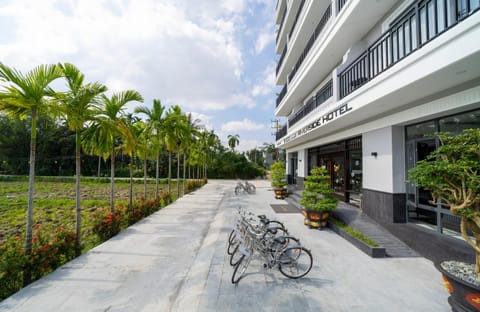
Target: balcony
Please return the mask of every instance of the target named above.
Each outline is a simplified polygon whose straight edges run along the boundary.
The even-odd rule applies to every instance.
[[[307,43],[303,51],[292,70],[288,76],[288,82],[290,82],[294,77],[297,71],[300,67],[308,54],[311,48],[317,39],[320,35],[332,14],[331,5],[329,5],[325,11],[322,17],[316,27],[313,33]]]
[[[306,116],[312,111],[333,96],[333,84],[332,80],[329,80],[317,93],[308,100],[306,105],[304,105],[301,109],[288,119],[288,126],[291,127]]]
[[[339,82],[340,98],[344,98],[365,84],[397,63],[456,25],[461,21],[480,9],[480,3],[470,6],[470,1],[442,0],[429,0],[427,1],[416,1],[404,12],[400,16],[397,20],[393,22],[389,30],[376,41],[351,64],[340,73],[339,78]]]
[[[277,141],[284,137],[285,135],[286,137],[287,131],[287,125],[285,125],[279,129],[276,134],[276,141]]]

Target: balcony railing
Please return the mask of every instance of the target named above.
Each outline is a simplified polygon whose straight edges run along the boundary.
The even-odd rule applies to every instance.
[[[286,94],[287,90],[287,84],[285,84],[278,96],[276,100],[276,106],[277,108]]]
[[[282,64],[287,51],[287,45],[285,45],[284,49],[279,59],[276,69],[276,75],[278,75],[278,72],[281,67]]]
[[[313,110],[321,105],[333,95],[333,84],[331,79],[313,96],[308,100],[307,104],[302,107],[298,112],[288,119],[288,123],[289,127],[293,126],[296,123],[309,114]]]
[[[329,5],[327,9],[325,11],[317,26],[314,31],[307,43],[303,51],[292,70],[288,76],[288,81],[290,82],[294,77],[296,73],[301,66],[304,60],[308,54],[311,48],[321,33],[331,16],[331,5]]]
[[[276,43],[278,43],[278,41],[281,31],[283,27],[285,18],[287,14],[286,15],[287,11],[287,7],[286,6],[282,14],[282,18],[280,24],[280,26],[279,26],[276,38]]]
[[[299,16],[302,11],[303,7],[305,3],[305,0],[301,0],[301,2],[297,12],[291,29],[288,35],[288,39],[290,39],[296,26]]]
[[[472,13],[479,10],[480,2],[470,5],[471,1],[461,0],[422,0],[414,3],[393,23],[388,31],[384,34],[363,53],[339,75],[340,91],[340,98],[345,97],[369,81],[441,34],[457,24]]]
[[[337,0],[338,2],[337,1],[337,6],[338,10],[336,11],[340,12],[341,11],[348,0]]]
[[[277,141],[284,137],[287,133],[287,125],[284,125],[283,127],[279,129],[276,133],[276,139]]]

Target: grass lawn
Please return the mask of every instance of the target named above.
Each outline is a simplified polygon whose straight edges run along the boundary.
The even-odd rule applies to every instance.
[[[73,230],[75,226],[75,182],[36,182],[34,200],[34,223],[49,224],[56,226],[70,226]],[[10,182],[0,181],[0,246],[10,237],[25,233],[27,203],[28,199],[28,181]],[[96,236],[91,232],[90,215],[96,209],[109,206],[110,188],[110,183],[86,181],[81,183],[82,231],[82,238],[85,251],[95,246],[97,242]],[[115,182],[115,193],[116,205],[128,205],[129,187],[128,182]],[[133,183],[134,202],[143,194],[143,183]],[[147,185],[147,198],[155,196],[155,184],[150,181]],[[172,192],[176,195],[177,184],[172,180]],[[169,187],[165,184],[160,184],[160,193]]]

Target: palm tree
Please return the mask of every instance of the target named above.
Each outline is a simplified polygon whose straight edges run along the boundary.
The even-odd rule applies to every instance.
[[[130,133],[123,117],[125,104],[134,101],[143,102],[143,97],[136,91],[128,90],[120,93],[115,93],[109,98],[102,94],[100,98],[100,107],[93,123],[85,132],[82,141],[87,152],[101,156],[105,159],[110,158],[111,166],[111,182],[110,205],[110,209],[113,213],[115,209],[114,184],[115,170],[115,149],[119,144],[121,139],[130,139],[131,133]]]
[[[22,118],[29,117],[31,122],[30,153],[29,183],[25,249],[25,253],[28,257],[32,252],[33,211],[35,164],[37,125],[38,114],[47,113],[52,103],[50,100],[55,93],[49,86],[51,82],[61,77],[63,73],[61,69],[58,65],[41,65],[30,71],[25,75],[15,69],[0,63],[0,79],[7,83],[0,92],[0,109],[8,111],[12,115]],[[31,279],[31,271],[28,265],[24,273],[24,285],[30,284]]]
[[[177,152],[177,193],[180,197],[180,185],[179,181],[180,175],[180,155],[182,140],[185,140],[186,136],[187,128],[187,118],[183,113],[178,105],[170,107],[167,113],[165,121],[165,141],[167,148],[169,152],[169,191],[170,193],[171,167],[171,156],[172,152]]]
[[[81,235],[80,231],[81,227],[80,183],[81,169],[81,159],[80,132],[84,129],[85,123],[93,118],[93,110],[96,97],[107,90],[106,87],[97,82],[93,83],[84,84],[84,75],[72,64],[67,63],[59,66],[62,68],[67,83],[68,91],[64,93],[57,93],[56,97],[60,104],[60,111],[66,120],[67,125],[71,131],[75,131],[75,136],[76,140],[75,147],[76,171],[76,243],[75,248],[76,256],[79,256],[81,252]]]
[[[129,205],[128,209],[131,211],[133,207],[133,177],[134,161],[136,153],[139,147],[138,146],[145,128],[144,124],[136,117],[131,114],[127,114],[124,118],[126,129],[122,144],[122,150],[128,155],[130,159],[129,168]]]
[[[233,153],[235,148],[239,143],[239,135],[237,134],[233,135],[228,135],[228,144],[232,151]]]
[[[199,135],[200,131],[203,127],[199,124],[201,120],[197,119],[193,119],[191,112],[187,116],[186,122],[185,137],[182,141],[181,147],[183,151],[183,184],[182,186],[183,190],[183,194],[185,194],[186,169],[186,163],[187,163],[186,159],[187,153],[192,150],[193,146]]]
[[[145,106],[137,107],[135,110],[136,113],[144,113],[147,117],[147,130],[155,139],[156,163],[156,185],[155,198],[159,198],[159,168],[161,145],[161,137],[164,131],[164,119],[163,115],[165,107],[161,105],[161,101],[158,99],[154,99],[152,109]]]

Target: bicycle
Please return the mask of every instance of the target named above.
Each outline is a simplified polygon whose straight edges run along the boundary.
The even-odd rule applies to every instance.
[[[300,278],[309,273],[313,265],[313,258],[310,251],[301,245],[299,240],[293,237],[285,236],[273,238],[266,242],[262,242],[259,238],[253,235],[253,246],[250,247],[246,246],[240,249],[242,256],[236,264],[231,280],[233,284],[237,284],[243,276],[247,268],[251,261],[254,251],[258,251],[265,260],[264,268],[270,269],[276,266],[283,275],[289,278],[296,279]],[[249,231],[251,236],[253,233]]]
[[[254,225],[260,232],[266,232],[268,228],[280,228],[279,230],[280,232],[288,235],[288,232],[282,222],[276,220],[272,220],[268,219],[265,215],[259,215],[255,217],[254,213],[247,211],[242,211],[241,207],[238,207],[238,216],[235,221],[235,225],[229,235],[227,242],[227,254],[232,255],[236,251],[241,238],[242,234],[245,230],[242,226],[242,220],[245,222],[251,222],[249,223],[258,222]]]
[[[253,194],[256,192],[256,187],[251,183],[247,181],[246,180],[243,184],[240,180],[236,185],[235,190],[235,195],[241,194],[240,193],[240,192],[244,193]]]

